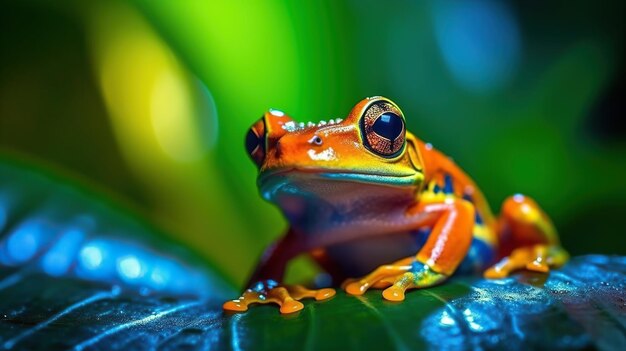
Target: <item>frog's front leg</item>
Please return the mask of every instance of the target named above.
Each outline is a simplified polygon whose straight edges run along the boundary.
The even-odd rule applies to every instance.
[[[290,229],[282,239],[265,251],[258,266],[249,282],[248,287],[238,299],[227,301],[223,306],[223,310],[238,312],[246,311],[249,305],[255,303],[274,303],[280,305],[280,313],[293,313],[302,309],[303,305],[299,300],[306,298],[314,298],[318,300],[324,300],[334,296],[335,290],[331,288],[315,290],[311,290],[299,285],[285,285],[279,283],[283,278],[287,262],[307,249],[302,245],[305,241]]]
[[[474,219],[474,208],[472,204],[462,199],[447,199],[446,201],[437,203],[419,203],[408,211],[408,216],[415,216],[423,219],[415,222],[416,228],[427,226],[432,226],[431,234],[425,244],[415,256],[408,257],[388,265],[381,266],[362,278],[349,281],[344,284],[346,292],[353,295],[361,295],[370,288],[386,288],[383,292],[383,297],[388,300],[395,301],[402,301],[406,290],[416,288],[424,288],[440,283],[452,274],[464,258],[471,244]]]

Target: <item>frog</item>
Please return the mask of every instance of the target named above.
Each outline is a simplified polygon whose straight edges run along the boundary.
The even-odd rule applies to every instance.
[[[520,270],[547,273],[567,262],[569,255],[561,245],[554,223],[531,197],[517,193],[505,199],[498,217],[492,212],[483,193],[470,176],[449,157],[407,130],[405,116],[398,105],[388,98],[377,96],[364,99],[355,105],[346,117],[317,122],[297,122],[282,111],[270,109],[248,129],[245,143],[247,152],[258,168],[257,184],[262,197],[278,207],[289,224],[287,232],[264,252],[242,295],[223,304],[224,311],[243,312],[256,303],[279,305],[281,314],[302,311],[304,298],[326,301],[337,293],[333,287],[308,287],[283,283],[286,266],[295,257],[308,254],[330,278],[334,287],[340,287],[349,295],[361,296],[371,289],[382,290],[384,300],[402,302],[409,290],[429,288],[443,283],[455,274],[481,274],[488,279],[500,279]]]

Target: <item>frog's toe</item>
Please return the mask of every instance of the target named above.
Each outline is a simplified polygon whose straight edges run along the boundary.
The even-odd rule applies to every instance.
[[[528,270],[543,273],[548,273],[550,270],[549,265],[540,259],[538,260],[533,260],[533,261],[526,264],[525,268]]]
[[[335,295],[335,290],[331,288],[313,289],[308,289],[301,285],[294,285],[292,286],[288,286],[287,288],[290,295],[297,300],[305,298],[314,298],[318,301],[329,299]]]
[[[384,289],[389,287],[393,285],[396,280],[397,280],[396,277],[387,277],[389,278],[382,279],[374,284],[373,283],[372,288],[377,289]]]
[[[366,292],[370,285],[364,282],[356,281],[350,283],[345,286],[345,290],[347,294],[358,296],[362,295]]]
[[[280,306],[280,311],[282,314],[286,314],[298,312],[304,308],[304,305],[300,302],[296,300],[290,299],[292,300],[284,301]]]
[[[370,288],[385,289],[383,293],[384,298],[391,301],[400,301],[404,300],[404,294],[406,290],[414,288],[420,288],[432,286],[446,279],[446,275],[434,271],[428,265],[411,257],[395,262],[394,264],[381,266],[376,269],[371,273],[359,279],[351,280],[343,285],[346,292],[352,295],[362,295]]]
[[[336,291],[334,289],[330,288],[325,288],[317,291],[315,295],[315,299],[318,301],[320,301],[328,299],[332,297],[336,294]]]
[[[382,294],[385,299],[391,301],[403,301],[405,298],[405,290],[416,287],[415,284],[415,273],[407,272],[397,277],[395,281],[391,286],[384,290]]]
[[[362,295],[371,287],[383,286],[387,283],[389,278],[393,279],[399,275],[405,273],[411,269],[411,265],[384,265],[377,268],[369,274],[359,279],[353,280],[347,284],[345,284],[345,291],[349,294],[358,296]]]
[[[486,270],[483,274],[484,277],[490,279],[500,279],[509,276],[512,271],[523,268],[523,265],[520,265],[506,257]]]
[[[264,296],[261,294],[252,290],[248,289],[237,299],[228,301],[223,304],[223,309],[227,311],[236,312],[244,312],[248,310],[248,306],[253,303],[262,302],[264,301]]]
[[[280,312],[284,314],[296,312],[304,308],[303,304],[295,299],[286,288],[281,286],[271,289],[267,297],[280,306]]]
[[[567,260],[569,256],[565,250],[558,246],[542,244],[528,247],[522,247],[514,250],[509,256],[504,258],[500,261],[484,272],[484,278],[495,279],[507,277],[514,271],[522,269],[543,273],[548,273],[551,268],[555,268],[564,264]]]
[[[400,287],[396,287],[395,285],[384,290],[382,294],[385,299],[389,301],[400,302],[398,301],[403,301],[405,298],[405,289]]]
[[[232,300],[228,301],[223,304],[223,309],[227,311],[238,312],[244,312],[248,310],[248,308],[247,304],[243,302],[238,299],[234,300]]]
[[[393,284],[394,280],[393,277],[389,277],[380,280],[372,284],[369,288],[374,288],[378,289],[385,288]],[[349,285],[353,283],[357,283],[359,286],[358,282],[361,280],[357,278],[348,278],[343,281],[340,286],[342,290],[347,291],[348,284]]]
[[[346,290],[347,286],[354,282],[358,281],[358,279],[352,278],[348,278],[343,281],[340,286],[341,289]]]
[[[257,290],[253,289],[246,290],[239,299],[228,301],[223,304],[223,309],[227,311],[238,312],[243,312],[248,310],[249,305],[256,303],[264,304],[271,303],[276,304],[280,306],[280,312],[284,314],[293,313],[302,310],[304,306],[299,300],[306,298],[314,298],[317,300],[325,300],[335,295],[335,290],[330,288],[315,290],[311,290],[299,285],[278,285],[270,288]]]
[[[297,300],[314,297],[318,291],[307,289],[301,286],[297,285],[295,286],[287,286],[285,287],[281,286],[271,289],[267,297],[280,306],[280,312],[283,314],[293,313],[302,310],[305,306]]]

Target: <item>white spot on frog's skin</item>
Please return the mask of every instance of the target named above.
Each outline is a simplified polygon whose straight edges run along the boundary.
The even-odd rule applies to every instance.
[[[271,115],[278,117],[281,117],[285,115],[284,112],[283,112],[279,110],[274,109],[270,109],[269,111]]]
[[[349,132],[354,129],[354,126],[349,125],[347,126],[339,126],[335,125],[331,126],[326,125],[324,129],[320,128],[320,131],[324,131],[326,135],[326,136],[330,134],[338,134],[345,133]]]
[[[427,150],[431,150],[433,147],[434,146],[430,143],[426,143],[425,146],[425,147]]]
[[[331,147],[320,152],[319,153],[312,149],[311,148],[308,152],[309,157],[313,160],[322,161],[329,161],[334,160],[336,159],[336,155],[334,149]]]
[[[323,120],[318,122],[317,124],[313,122],[296,122],[292,121],[286,122],[281,126],[284,131],[291,132],[296,132],[307,128],[316,127],[334,127],[343,121],[340,117],[335,119],[332,119],[327,122]],[[343,128],[351,128],[351,126],[344,126]],[[283,112],[278,111],[281,113]]]

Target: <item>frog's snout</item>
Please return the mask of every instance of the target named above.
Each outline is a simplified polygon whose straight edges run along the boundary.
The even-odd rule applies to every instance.
[[[301,160],[304,154],[310,145],[305,139],[288,134],[286,134],[277,140],[274,146],[274,157],[279,160],[294,162]]]

